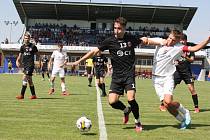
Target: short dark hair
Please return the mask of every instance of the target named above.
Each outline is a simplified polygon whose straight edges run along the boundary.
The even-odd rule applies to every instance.
[[[175,38],[180,39],[181,39],[181,38],[183,34],[181,31],[175,29],[173,30],[172,30],[170,34],[172,34]]]
[[[120,23],[120,25],[124,26],[125,28],[127,24],[127,20],[126,19],[122,17],[119,17],[115,19],[114,23],[117,23],[115,22]]]
[[[57,44],[59,46],[63,46],[64,44],[64,42],[62,41],[58,41]]]
[[[181,37],[181,40],[187,40],[187,35],[183,33]]]

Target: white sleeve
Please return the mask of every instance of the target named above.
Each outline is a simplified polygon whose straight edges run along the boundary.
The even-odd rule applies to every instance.
[[[51,58],[54,58],[55,56],[55,52],[54,50],[51,56]]]
[[[65,59],[66,61],[68,58],[67,52],[64,53]]]

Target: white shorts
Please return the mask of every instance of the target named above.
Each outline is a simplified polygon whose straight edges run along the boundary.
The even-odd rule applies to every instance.
[[[65,77],[65,73],[64,68],[53,68],[52,72],[51,77],[56,77],[57,73],[58,74],[60,75],[58,76],[62,78]]]
[[[161,102],[164,98],[165,93],[166,94],[173,95],[174,83],[174,79],[173,75],[171,76],[154,76],[152,77],[153,83],[153,85],[155,89],[156,93],[160,99]]]

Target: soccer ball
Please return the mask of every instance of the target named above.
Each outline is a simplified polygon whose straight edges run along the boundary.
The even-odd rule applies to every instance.
[[[82,132],[86,132],[90,130],[92,126],[91,120],[89,119],[85,116],[81,117],[77,120],[76,125],[78,129]]]

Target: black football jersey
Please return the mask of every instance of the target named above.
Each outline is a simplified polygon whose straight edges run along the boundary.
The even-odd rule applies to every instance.
[[[38,51],[37,47],[31,43],[27,44],[29,45],[23,44],[20,49],[20,52],[23,56],[22,61],[23,66],[25,67],[29,67],[34,66],[34,56]]]
[[[43,57],[41,61],[42,61],[43,66],[41,67],[46,68],[47,68],[48,64],[49,61],[47,57]]]
[[[109,62],[108,61],[106,57],[102,55],[100,56],[95,56],[93,57],[93,61],[95,68],[96,71],[104,70],[105,66],[105,63]]]
[[[191,70],[190,65],[192,63],[187,60],[185,59],[187,58],[182,58],[178,60],[178,65],[176,65],[176,69],[181,72],[185,72]],[[184,52],[186,56],[190,58],[190,57],[194,56],[192,57],[195,57],[195,53],[193,52]],[[193,46],[196,44],[193,44],[187,43],[187,46]]]
[[[111,56],[111,62],[113,69],[113,77],[117,77],[118,78],[124,76],[133,76],[135,73],[135,53],[134,49],[140,42],[140,40],[131,35],[128,35],[126,33],[122,39],[115,38],[117,37],[112,36],[104,40],[100,46],[98,47],[100,51],[109,50],[109,52]]]
[[[180,71],[185,71],[189,69],[190,69],[190,65],[191,63],[187,60],[184,58],[183,58],[180,60],[179,58],[178,65],[176,65],[176,69],[178,69]],[[192,56],[194,56],[195,58],[195,56],[194,52],[183,52],[187,54],[186,55],[190,58]]]

